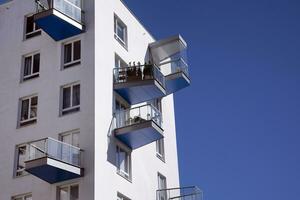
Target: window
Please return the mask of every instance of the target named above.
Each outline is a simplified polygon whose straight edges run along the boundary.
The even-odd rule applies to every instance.
[[[161,100],[163,99],[160,98],[158,99],[154,99],[151,103],[157,110],[158,108],[158,111],[162,112],[162,104]]]
[[[117,200],[131,200],[129,198],[120,193],[117,193]]]
[[[27,154],[27,147],[24,143],[24,145],[20,145],[16,147],[16,152],[15,157],[16,157],[15,161],[16,161],[14,173],[14,176],[17,177],[23,176],[28,174],[25,170],[25,162]]]
[[[158,174],[158,190],[161,190],[158,193],[158,200],[167,200],[167,191],[164,189],[167,189],[166,177],[159,173]]]
[[[77,65],[81,63],[81,41],[79,40],[75,41],[74,41],[67,43],[66,42],[63,46],[63,56],[64,60],[63,61],[64,63],[63,68],[73,67],[71,66]]]
[[[25,195],[20,195],[13,197],[12,196],[12,200],[32,200],[32,194],[27,194]]]
[[[80,110],[80,84],[78,83],[72,83],[74,84],[67,85],[62,87],[62,105],[61,114],[63,115],[78,111]]]
[[[122,176],[127,179],[131,179],[131,156],[130,152],[128,152],[123,149],[119,146],[117,146],[116,153],[116,154],[117,172]]]
[[[59,138],[61,139],[59,140],[65,143],[70,144],[74,146],[79,147],[79,130],[76,130],[72,131],[60,134]]]
[[[119,56],[116,54],[115,55],[115,68],[124,68],[128,67],[127,63]]]
[[[40,54],[38,53],[34,54],[32,54],[30,55],[24,56],[23,63],[24,61],[23,68],[23,81],[25,81],[39,76],[40,64]]]
[[[78,184],[74,184],[72,185],[62,186],[58,188],[58,200],[79,200],[79,186]]]
[[[24,19],[26,20],[25,25],[25,39],[28,39],[36,36],[41,35],[41,29],[35,24],[33,15],[29,16],[28,16]]]
[[[37,119],[37,113],[38,97],[36,96],[30,96],[32,97],[27,97],[23,98],[20,100],[21,104],[20,115],[19,126],[23,126],[31,124],[36,123]]]
[[[157,141],[156,142],[156,149],[157,157],[164,161],[165,160],[165,156],[164,143],[164,138],[161,139]]]
[[[118,40],[123,47],[127,48],[127,27],[120,19],[120,18],[115,15],[114,24],[114,31],[115,39]]]

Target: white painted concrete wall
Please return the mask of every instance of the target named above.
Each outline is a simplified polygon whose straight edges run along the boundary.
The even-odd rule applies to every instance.
[[[154,40],[151,36],[123,4],[120,0],[84,0],[87,32],[76,37],[82,39],[82,60],[80,65],[61,71],[61,48],[64,41],[56,42],[43,32],[41,36],[23,41],[24,25],[24,16],[35,11],[34,0],[15,0],[0,7],[0,145],[0,200],[10,199],[14,195],[31,192],[33,193],[33,199],[44,200],[55,200],[57,186],[67,183],[79,182],[81,200],[115,199],[118,191],[132,199],[155,200],[157,185],[157,173],[159,172],[166,176],[168,187],[178,187],[179,183],[173,99],[173,95],[163,98],[163,112],[166,159],[165,163],[156,157],[156,149],[155,142],[132,152],[132,182],[127,181],[116,173],[115,158],[115,141],[107,137],[112,118],[113,96],[112,74],[114,65],[114,56],[116,52],[125,62],[136,61],[144,62],[144,60],[148,44]],[[16,145],[46,137],[58,138],[58,133],[80,128],[80,146],[84,151],[84,160],[85,176],[79,179],[57,184],[51,185],[31,175],[13,179],[13,170]],[[79,80],[81,84],[81,112],[59,117],[59,102],[60,86]],[[38,93],[38,115],[37,124],[17,129],[18,109],[18,102],[20,97]],[[32,52],[37,50],[41,52],[40,78],[20,83],[22,55]],[[114,13],[118,15],[128,27],[128,50],[124,49],[114,38]]]

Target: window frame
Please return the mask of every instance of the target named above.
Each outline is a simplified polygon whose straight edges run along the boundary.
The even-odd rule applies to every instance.
[[[114,36],[117,41],[127,50],[128,48],[128,28],[126,24],[115,14],[114,17]],[[117,31],[119,26],[120,27],[125,30],[123,30],[123,34],[124,40],[119,36]]]
[[[80,39],[73,39],[73,40],[66,42],[62,44],[62,70],[81,64],[82,54],[81,48],[82,46],[82,40]],[[67,45],[71,45],[71,61],[67,62],[65,62],[65,55],[66,57],[65,46]],[[76,60],[74,60],[74,47],[76,42],[80,42],[80,46],[79,53],[80,58]]]
[[[36,94],[34,94],[32,95],[20,98],[19,101],[19,114],[18,123],[18,127],[22,127],[30,125],[37,123],[38,109],[38,95]],[[27,101],[25,100],[29,100],[28,105],[27,116],[28,114],[28,119],[22,120],[23,101]],[[32,105],[31,104],[33,98],[37,97],[36,110],[36,116],[32,118],[30,117]]]
[[[79,82],[75,82],[61,86],[60,98],[61,98],[60,112],[60,116],[64,116],[70,114],[75,113],[80,111],[81,101],[81,83]],[[64,97],[63,93],[65,88],[70,88],[68,87],[72,88],[70,90],[70,107],[66,108],[63,108]],[[73,106],[73,91],[74,86],[76,86],[79,85],[79,105]]]
[[[18,195],[11,197],[11,200],[17,200],[21,198],[23,200],[27,200],[28,197],[31,197],[32,200],[32,193],[28,193],[24,194]]]
[[[79,148],[80,146],[79,138],[80,136],[80,131],[79,129],[75,129],[70,131],[64,132],[59,134],[59,141],[63,142],[63,137],[71,135],[72,143],[70,145],[74,146]],[[74,135],[77,134],[78,136],[78,145],[75,145],[74,142]]]
[[[61,200],[60,193],[61,189],[64,188],[68,188],[67,199],[70,200],[71,195],[70,197],[71,191],[71,187],[76,186],[78,187],[78,198],[80,194],[80,184],[78,183],[74,183],[70,184],[57,186],[57,199],[60,200]]]
[[[162,175],[159,171],[157,174],[158,188],[158,190],[162,190],[167,189],[167,180],[166,176]],[[165,193],[159,193],[159,197],[163,197],[158,199],[160,200],[167,200],[167,191],[163,192]],[[160,181],[162,180],[165,182],[163,183],[164,187],[161,187],[162,183],[161,185],[162,182]]]
[[[117,200],[132,200],[130,198],[119,192],[117,192]]]
[[[131,151],[123,147],[122,146],[121,144],[117,144],[116,147],[116,162],[117,174],[129,181],[131,182],[132,180],[132,164]],[[125,158],[126,158],[125,165],[128,165],[124,167],[126,168],[127,167],[128,168],[128,172],[124,171],[126,170],[121,169],[120,154],[119,154],[121,151],[126,153]]]
[[[15,159],[14,169],[14,173],[13,177],[16,178],[22,177],[28,175],[29,175],[29,173],[25,171],[25,167],[22,169],[18,169],[20,157],[19,150],[20,148],[25,147],[25,159],[28,155],[28,148],[26,144],[20,144],[15,146],[15,157],[14,161]],[[21,173],[19,176],[18,173]]]
[[[39,51],[35,51],[37,52],[28,53],[30,54],[23,55],[22,60],[22,70],[21,74],[22,74],[21,78],[21,82],[23,82],[39,77],[40,73],[41,59],[41,55]],[[30,71],[31,72],[30,75],[25,75],[26,58],[30,58],[29,57],[31,58]],[[39,63],[38,61],[39,68],[38,72],[33,73],[34,63],[34,57],[37,55],[39,55]]]
[[[165,162],[165,142],[164,138],[161,139],[156,141],[156,154],[158,158],[164,162]]]
[[[42,29],[35,24],[37,23],[35,23],[33,18],[33,31],[29,32],[27,32],[27,30],[28,18],[33,17],[34,19],[34,14],[30,14],[25,16],[24,29],[24,40],[25,40],[36,37],[36,36],[40,36],[42,32]]]

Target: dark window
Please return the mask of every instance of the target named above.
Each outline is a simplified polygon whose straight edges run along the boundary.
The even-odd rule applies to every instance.
[[[22,126],[34,123],[37,121],[37,113],[38,97],[36,96],[33,97],[25,98],[21,100],[20,124],[20,126]]]
[[[68,43],[64,45],[64,68],[67,68],[76,65],[80,64],[81,54],[81,41],[73,41],[75,42]]]
[[[25,35],[25,39],[31,38],[36,36],[41,35],[41,31],[39,27],[35,24],[34,19],[34,17],[32,16],[28,16],[30,17],[26,17],[26,26]]]
[[[80,84],[72,84],[74,85],[67,86],[62,88],[62,115],[78,111],[80,110]]]
[[[39,76],[40,62],[40,54],[38,53],[39,54],[35,54],[28,56],[27,55],[24,59],[24,66],[23,77],[23,81],[34,78]]]

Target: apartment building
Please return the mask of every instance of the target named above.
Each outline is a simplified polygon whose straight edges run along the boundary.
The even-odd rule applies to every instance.
[[[173,93],[190,85],[190,81],[186,59],[187,44],[180,35],[155,40],[121,0],[7,0],[0,4],[0,157],[0,200],[98,200],[102,199],[135,200],[201,199],[202,193],[197,187],[180,187],[178,167]]]

